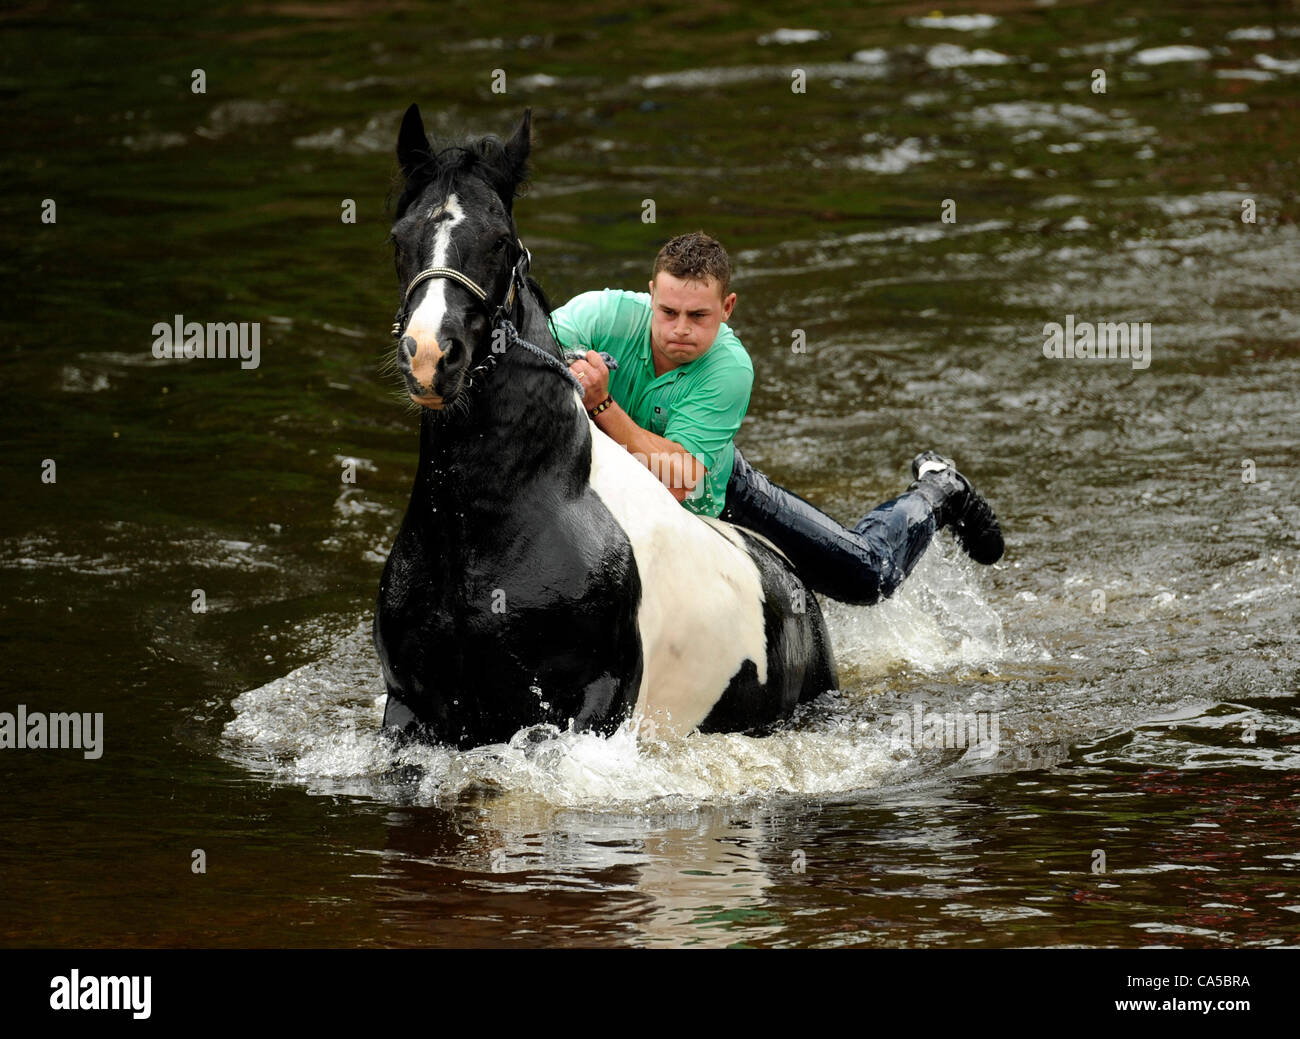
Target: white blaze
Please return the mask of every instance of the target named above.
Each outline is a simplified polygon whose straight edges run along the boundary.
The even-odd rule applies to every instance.
[[[420,346],[436,341],[437,334],[447,310],[446,279],[436,278],[424,283],[428,286],[417,308],[407,323],[406,334],[412,336]],[[438,224],[434,239],[433,254],[427,267],[440,267],[447,266],[454,228],[463,220],[465,215],[456,195],[452,192],[441,206],[435,207],[429,214],[430,218],[446,213],[446,217]]]

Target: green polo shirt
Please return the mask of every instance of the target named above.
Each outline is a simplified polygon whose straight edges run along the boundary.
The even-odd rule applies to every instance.
[[[651,350],[652,307],[650,294],[607,288],[578,295],[551,313],[556,337],[565,349],[606,351],[618,361],[618,368],[610,373],[609,393],[640,427],[680,444],[704,466],[708,473],[682,504],[695,513],[717,517],[725,506],[725,493],[734,463],[734,439],[747,410],[753,383],[753,365],[740,341],[724,322],[710,348],[695,360],[657,377]]]

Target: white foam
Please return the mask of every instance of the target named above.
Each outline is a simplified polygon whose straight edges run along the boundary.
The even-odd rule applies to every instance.
[[[1014,59],[1007,55],[985,48],[971,50],[956,44],[939,44],[929,48],[926,54],[926,61],[931,67],[944,69],[977,66],[997,66],[1011,63]]]
[[[1106,122],[1108,116],[1087,106],[1069,103],[1054,104],[1042,102],[1003,102],[990,104],[971,109],[964,118],[975,125],[999,125],[1011,128],[1048,128],[1071,130],[1082,124]]]
[[[749,84],[767,80],[790,80],[791,68],[787,65],[760,65],[756,66],[708,67],[635,77],[633,83],[645,89],[659,89],[672,88],[692,90],[696,89]],[[800,66],[810,80],[843,78],[848,79],[882,79],[887,72],[880,66],[852,61],[813,63]]]
[[[1131,50],[1138,45],[1138,38],[1134,37],[1083,45],[1073,48],[1061,48],[1059,52],[1062,56],[1085,56],[1113,54]]]
[[[877,65],[885,63],[889,60],[889,52],[882,48],[868,48],[855,51],[851,56],[851,60],[862,64]]]
[[[1241,79],[1257,81],[1270,81],[1276,77],[1272,72],[1254,69],[1218,69],[1214,71],[1217,78],[1230,79]]]
[[[932,14],[918,18],[909,19],[908,24],[916,27],[962,31],[978,31],[990,29],[1000,23],[997,17],[986,14],[956,15],[946,16],[939,14]]]
[[[937,535],[917,567],[892,598],[870,607],[857,607],[831,601],[822,602],[838,664],[843,668],[882,673],[902,664],[928,671],[957,666],[987,665],[1010,656],[1000,617],[981,592],[975,565],[964,557],[946,534]]]
[[[1131,60],[1139,65],[1150,66],[1172,63],[1206,61],[1211,57],[1211,52],[1205,48],[1188,45],[1170,45],[1165,47],[1150,48],[1139,51],[1132,56]]]
[[[850,168],[865,170],[881,174],[896,174],[904,172],[914,166],[934,159],[936,155],[925,150],[919,138],[908,138],[896,146],[888,147],[873,155],[850,157],[846,163]]]
[[[760,36],[757,41],[759,45],[788,45],[808,43],[828,38],[830,33],[811,29],[796,29],[781,28]]]
[[[1286,60],[1276,59],[1266,54],[1255,54],[1255,61],[1263,70],[1289,75],[1300,73],[1300,59],[1294,60]]]
[[[379,734],[384,696],[338,688],[336,669],[310,665],[236,699],[236,717],[224,729],[229,755],[244,766],[324,792],[344,792],[381,798],[402,796],[433,804],[484,788],[509,793],[516,801],[565,808],[623,808],[653,803],[658,809],[685,809],[705,803],[744,801],[777,793],[817,793],[876,787],[901,767],[910,751],[891,750],[887,725],[865,723],[829,735],[815,730],[782,732],[767,739],[718,733],[646,742],[627,724],[608,737],[541,726],[520,731],[509,742],[464,751],[414,744],[398,747]],[[417,773],[414,791],[396,776],[413,766]]]
[[[1272,41],[1275,37],[1274,30],[1269,27],[1259,26],[1237,28],[1228,32],[1226,38],[1231,41]]]

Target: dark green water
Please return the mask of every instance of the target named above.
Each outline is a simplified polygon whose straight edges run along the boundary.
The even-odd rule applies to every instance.
[[[2,710],[103,712],[105,751],[0,750],[0,944],[73,945],[1295,945],[1300,926],[1298,545],[1300,11],[1293,4],[988,3],[944,12],[996,16],[988,29],[912,23],[929,5],[834,3],[776,15],[735,3],[616,12],[599,5],[208,5],[177,21],[168,5],[28,4],[0,14],[2,104],[0,518]],[[844,690],[773,738],[710,737],[657,746],[571,736],[465,754],[391,751],[375,737],[383,693],[365,628],[416,460],[416,420],[383,367],[396,295],[384,218],[398,118],[412,100],[441,132],[505,134],[533,106],[535,177],[516,213],[538,275],[554,300],[604,285],[641,288],[665,237],[703,226],[731,249],[740,301],[732,323],[753,355],[758,380],[740,443],[757,466],[847,521],[902,489],[911,455],[928,446],[951,452],[1000,510],[1009,552],[995,570],[976,570],[944,538],[893,602],[868,610],[829,606]],[[261,365],[153,359],[154,322],[260,321]],[[1043,357],[1043,328],[1076,320],[1151,322],[1151,366]],[[982,712],[999,720],[998,754],[891,746],[892,716],[921,702],[928,712]],[[803,42],[759,41],[782,27],[821,31]]]

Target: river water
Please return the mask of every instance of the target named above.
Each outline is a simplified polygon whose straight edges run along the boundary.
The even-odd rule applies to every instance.
[[[102,712],[103,757],[66,750],[3,750],[0,944],[53,946],[1294,946],[1300,930],[1300,640],[1297,636],[1300,246],[1296,217],[1300,20],[1285,4],[986,3],[928,16],[928,5],[818,6],[779,18],[739,3],[638,13],[547,1],[509,12],[459,6],[453,23],[413,6],[232,4],[173,22],[140,4],[77,14],[39,2],[2,16],[4,150],[0,567],[5,710]],[[395,295],[385,216],[400,112],[414,99],[440,132],[506,134],[534,108],[534,182],[516,212],[538,276],[554,300],[605,285],[640,289],[663,239],[702,226],[731,249],[739,303],[732,321],[757,369],[753,399],[738,441],[756,466],[847,522],[903,489],[911,455],[930,446],[952,454],[999,510],[1009,548],[996,568],[976,568],[942,535],[895,599],[872,609],[826,603],[843,685],[773,737],[700,736],[664,743],[539,731],[475,752],[392,748],[376,735],[384,698],[368,630],[381,567],[404,508],[417,452],[416,419],[384,365]],[[261,322],[260,363],[155,360],[152,327],[185,320]],[[1149,322],[1150,361],[1045,357],[1045,324]],[[930,720],[961,715],[984,725],[980,747],[944,746]]]

